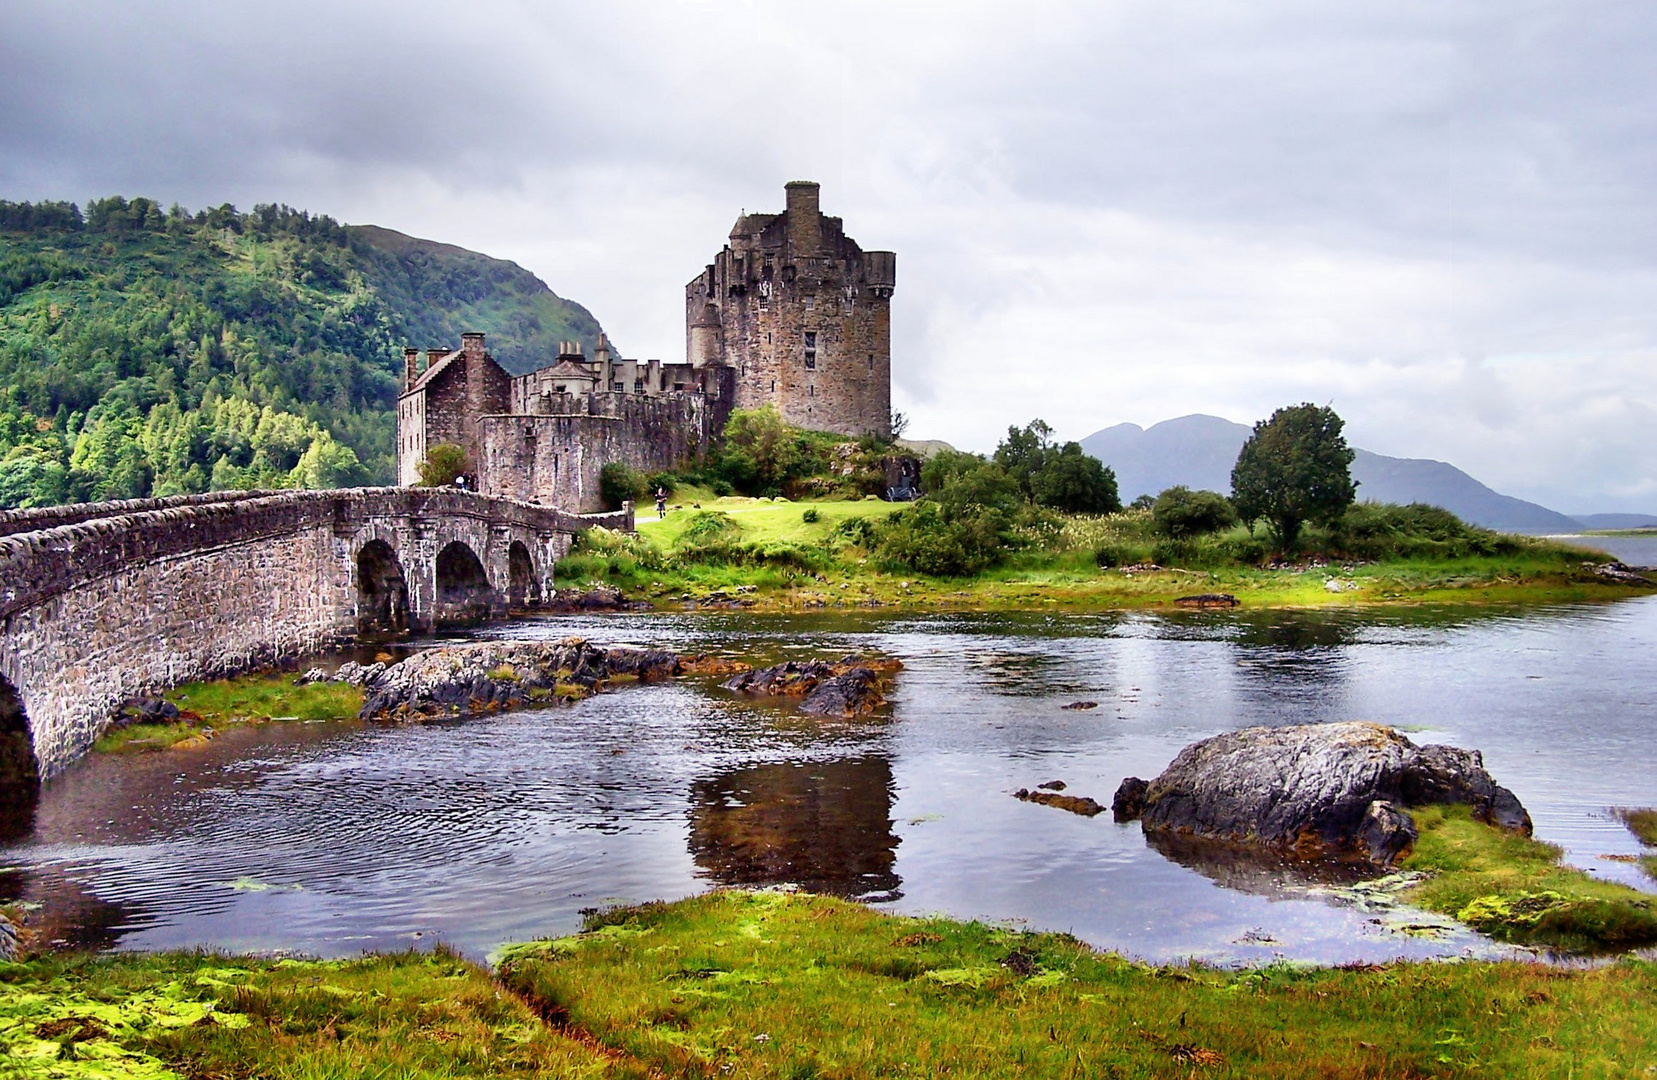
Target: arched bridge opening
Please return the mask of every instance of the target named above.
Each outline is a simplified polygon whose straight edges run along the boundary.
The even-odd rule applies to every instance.
[[[436,598],[434,621],[438,628],[471,625],[487,620],[498,606],[498,597],[477,554],[465,542],[453,541],[440,550],[436,560]]]
[[[539,605],[542,599],[540,583],[529,548],[524,542],[515,540],[510,545],[508,552],[508,603],[511,608],[518,609]]]
[[[386,541],[375,539],[364,545],[356,557],[356,568],[358,591],[358,635],[370,638],[401,635],[409,629],[409,598],[406,577],[395,552]]]
[[[40,783],[39,771],[29,723],[21,696],[10,681],[0,676],[0,841],[16,840],[28,835],[32,830]]]

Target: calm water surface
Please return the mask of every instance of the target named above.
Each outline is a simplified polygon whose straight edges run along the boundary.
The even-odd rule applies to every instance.
[[[623,688],[573,707],[414,727],[278,724],[228,732],[201,751],[91,758],[47,787],[29,833],[1,854],[0,896],[42,904],[34,917],[67,942],[135,948],[195,946],[340,955],[444,940],[480,957],[501,942],[576,930],[582,908],[692,894],[717,884],[793,883],[907,912],[940,912],[1073,932],[1093,944],[1156,960],[1190,956],[1246,964],[1280,956],[1334,962],[1501,952],[1467,930],[1400,930],[1436,919],[1373,912],[1293,870],[1150,848],[1139,828],[1014,801],[1011,790],[1057,779],[1106,803],[1124,775],[1154,776],[1190,740],[1248,725],[1364,719],[1401,726],[1417,739],[1480,748],[1491,771],[1531,809],[1539,836],[1566,846],[1571,861],[1604,876],[1651,888],[1629,865],[1601,857],[1639,850],[1608,808],[1657,803],[1657,601],[1642,599],[1612,605],[1493,610],[1149,615],[752,616],[738,613],[547,618],[490,627],[488,637],[565,637],[723,651],[759,660],[874,649],[903,659],[890,716],[866,722],[825,722],[734,699],[706,680]],[[1090,711],[1060,709],[1078,699],[1098,702]]]

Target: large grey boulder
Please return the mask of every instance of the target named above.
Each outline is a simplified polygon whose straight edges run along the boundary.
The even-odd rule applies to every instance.
[[[1115,801],[1117,821],[1140,817],[1147,833],[1166,832],[1265,848],[1298,857],[1359,859],[1380,866],[1389,866],[1413,846],[1417,834],[1404,808],[1439,803],[1467,803],[1480,819],[1530,836],[1531,818],[1511,791],[1494,783],[1477,752],[1442,746],[1419,746],[1389,727],[1357,722],[1239,730],[1212,737],[1186,747],[1160,776],[1148,783],[1133,777],[1125,779]]]

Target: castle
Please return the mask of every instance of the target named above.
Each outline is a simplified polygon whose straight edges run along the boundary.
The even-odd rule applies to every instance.
[[[895,286],[895,253],[863,250],[844,233],[841,219],[821,215],[816,182],[789,182],[784,213],[739,216],[724,250],[686,288],[686,362],[631,361],[612,354],[602,336],[590,359],[575,342],[562,344],[555,362],[521,376],[511,377],[486,350],[484,334],[464,333],[460,349],[429,349],[421,366],[418,349],[405,349],[403,390],[398,401],[398,483],[414,485],[429,448],[452,443],[465,450],[478,492],[583,511],[600,508],[599,473],[605,464],[619,461],[640,472],[668,471],[705,454],[733,409],[773,404],[787,423],[852,436],[890,436],[890,298]]]

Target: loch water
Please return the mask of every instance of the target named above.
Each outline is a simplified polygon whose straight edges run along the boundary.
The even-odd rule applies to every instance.
[[[199,946],[334,956],[447,942],[479,958],[503,942],[576,931],[584,908],[689,895],[722,884],[793,884],[908,913],[941,913],[1059,931],[1146,959],[1257,963],[1283,958],[1332,963],[1511,952],[1438,917],[1374,906],[1337,874],[1148,845],[1139,827],[1020,802],[1009,793],[1055,779],[1106,804],[1123,776],[1154,777],[1186,743],[1230,728],[1359,719],[1395,725],[1415,739],[1481,749],[1489,770],[1530,808],[1539,836],[1564,846],[1571,863],[1642,888],[1654,887],[1620,857],[1640,850],[1610,808],[1657,802],[1657,597],[1608,604],[1175,613],[894,615],[877,611],[778,616],[733,612],[545,617],[490,625],[482,637],[564,638],[720,652],[761,662],[874,651],[902,659],[889,713],[866,721],[818,721],[781,707],[738,700],[706,678],[624,687],[572,706],[413,726],[282,723],[232,728],[200,750],[90,757],[46,786],[34,813],[0,854],[0,898],[38,905],[30,919],[65,944],[146,949]]]

